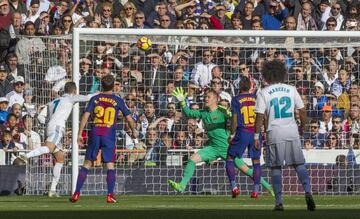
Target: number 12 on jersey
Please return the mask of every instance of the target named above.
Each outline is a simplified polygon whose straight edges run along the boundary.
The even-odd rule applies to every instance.
[[[274,115],[275,119],[293,117],[293,113],[291,112],[287,112],[291,106],[292,102],[290,98],[291,97],[284,96],[279,99],[280,98],[273,98],[270,102],[270,107],[274,107]]]

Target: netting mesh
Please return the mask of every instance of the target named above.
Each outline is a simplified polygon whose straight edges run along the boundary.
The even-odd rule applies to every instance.
[[[192,109],[203,109],[203,92],[212,87],[220,93],[222,104],[227,105],[238,92],[240,76],[250,77],[252,84],[252,93],[264,86],[261,76],[261,65],[265,60],[280,59],[285,63],[289,71],[287,83],[296,86],[306,105],[309,119],[309,124],[303,139],[304,147],[310,154],[306,156],[309,166],[314,192],[320,194],[354,194],[359,192],[360,180],[360,172],[356,162],[356,157],[359,153],[359,129],[350,112],[353,106],[359,103],[357,85],[359,77],[360,37],[327,38],[281,37],[264,37],[252,36],[248,37],[170,36],[147,36],[152,42],[151,50],[145,52],[136,47],[136,42],[141,36],[129,35],[106,35],[80,34],[80,73],[79,90],[81,94],[93,93],[101,89],[99,81],[105,74],[112,74],[116,80],[114,92],[125,100],[140,131],[140,137],[137,142],[130,138],[132,132],[122,121],[118,120],[116,170],[117,180],[115,189],[116,193],[157,194],[175,194],[167,184],[167,179],[180,180],[185,166],[191,154],[207,145],[207,136],[201,121],[185,117],[177,105],[177,100],[169,94],[177,87],[184,87],[188,94],[186,104]],[[41,51],[29,52],[29,62],[23,64],[26,70],[26,80],[35,91],[34,102],[38,108],[62,93],[65,80],[72,80],[72,47],[70,38],[38,38],[43,45]],[[219,160],[208,164],[201,164],[197,166],[195,174],[186,190],[187,194],[226,194],[230,193],[223,160]],[[51,160],[46,164],[34,159],[27,168],[28,194],[40,194],[48,190],[51,178]],[[102,169],[100,157],[94,169],[90,170],[87,180],[82,190],[83,194],[106,194],[106,171]],[[292,194],[302,193],[302,189],[292,169],[284,169],[283,185],[285,193]],[[71,154],[68,153],[58,188],[61,194],[71,194]],[[250,193],[252,186],[251,178],[239,173],[237,180],[241,186],[242,193]],[[322,111],[324,105],[328,105],[333,109],[331,127]],[[42,134],[46,122],[38,118],[36,128]],[[264,167],[263,176],[269,181],[269,170]],[[81,148],[79,164],[82,164],[85,148]],[[68,122],[68,138],[71,138],[71,118]],[[318,126],[319,130],[315,136],[311,126]],[[70,140],[63,145],[71,150]],[[86,131],[83,135],[86,140],[91,137]],[[85,104],[80,104],[80,112],[84,110]],[[332,135],[337,138],[336,142],[332,142]]]

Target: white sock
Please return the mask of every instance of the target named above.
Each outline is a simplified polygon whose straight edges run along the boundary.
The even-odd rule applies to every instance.
[[[59,181],[62,168],[63,167],[63,163],[60,163],[56,162],[53,169],[53,175],[52,182],[51,184],[50,191],[54,192],[56,191],[56,187]]]
[[[39,147],[31,151],[25,155],[28,158],[30,158],[42,155],[42,154],[46,154],[50,153],[50,151],[48,147],[46,146],[41,146],[43,147]]]

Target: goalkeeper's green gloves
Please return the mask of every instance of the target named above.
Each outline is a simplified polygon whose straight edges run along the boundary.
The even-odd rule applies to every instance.
[[[181,108],[185,107],[186,103],[185,105],[185,98],[187,97],[187,93],[185,93],[184,89],[182,87],[178,87],[172,92],[172,96],[176,97],[179,102],[180,107],[183,107]]]
[[[232,112],[227,108],[221,105],[218,105],[218,110],[220,110],[225,116],[229,118],[232,117]]]

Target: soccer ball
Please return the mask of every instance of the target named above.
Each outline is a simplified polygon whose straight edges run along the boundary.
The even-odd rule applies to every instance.
[[[146,51],[150,49],[152,44],[151,40],[149,38],[142,36],[144,37],[142,37],[138,40],[136,44],[138,48],[144,51]]]

